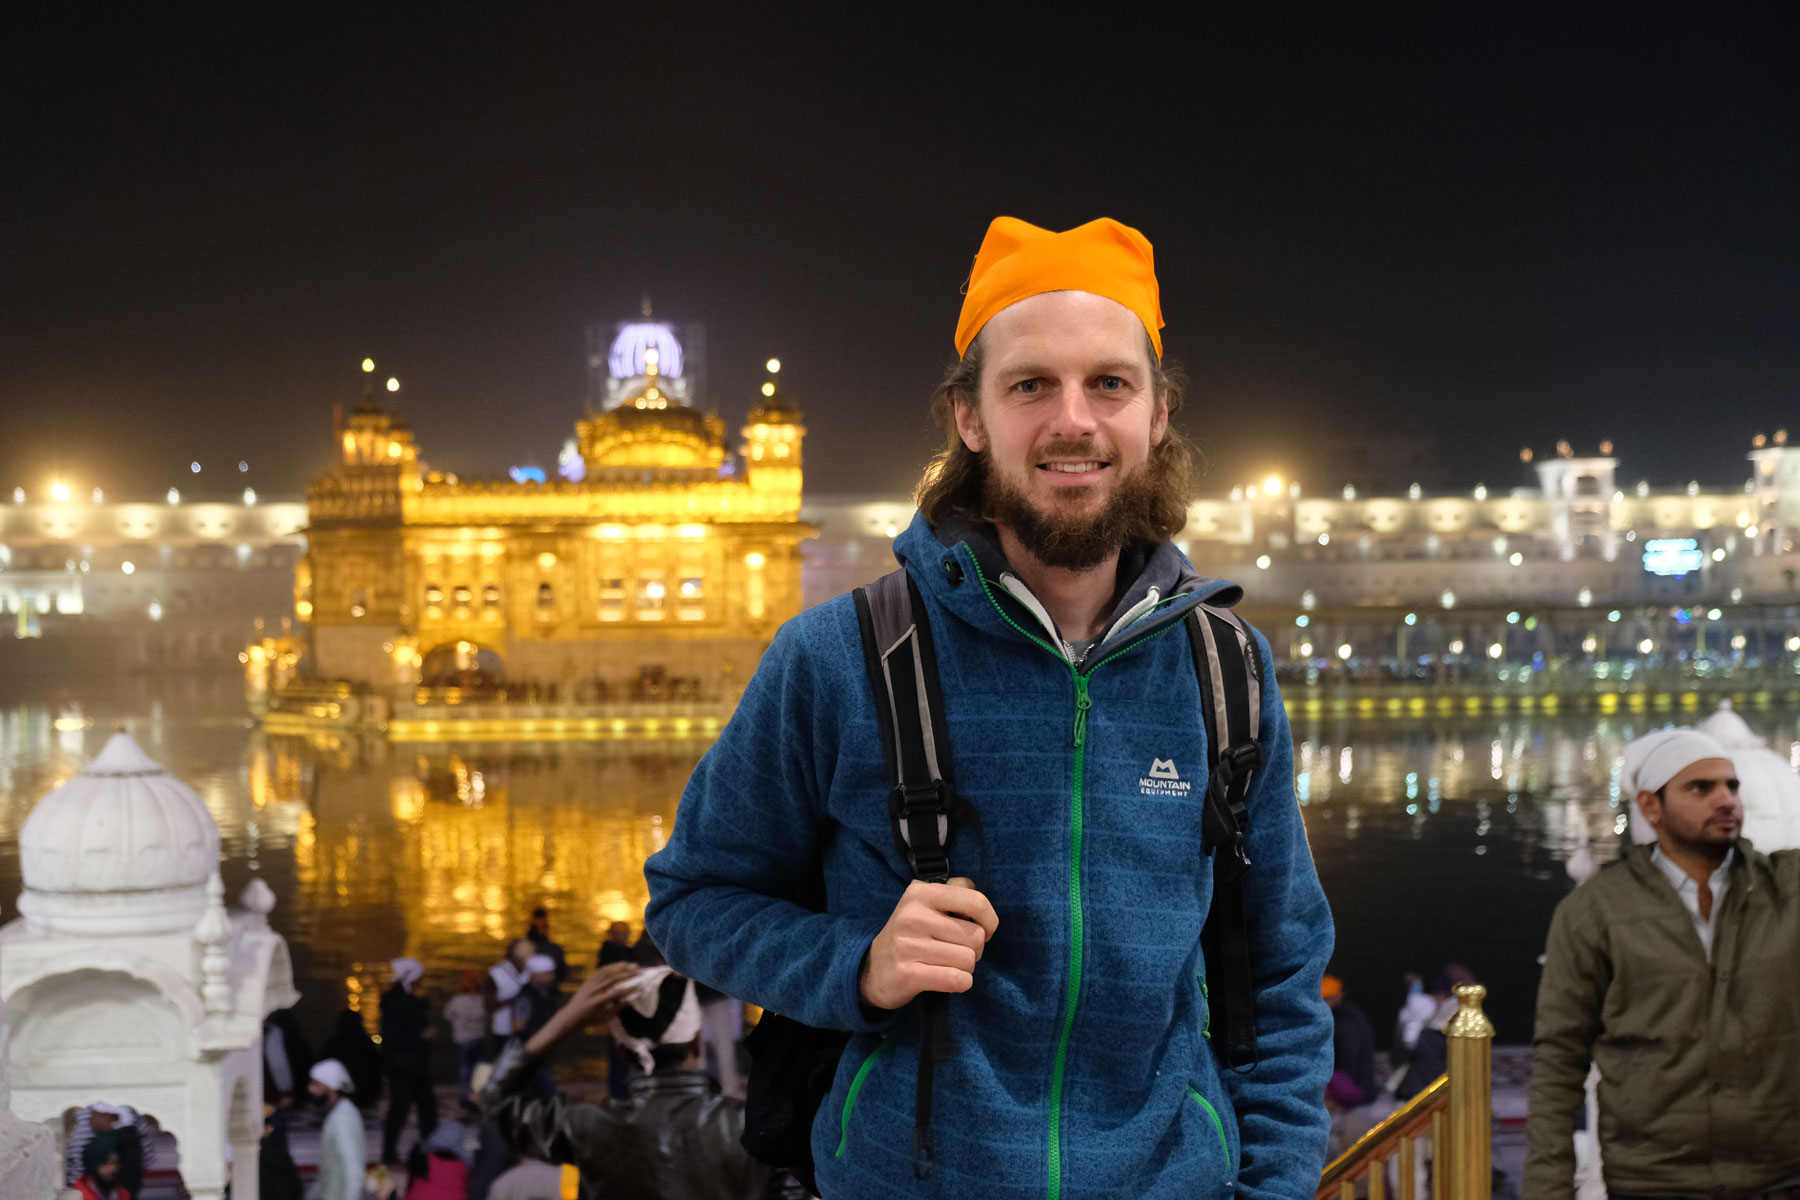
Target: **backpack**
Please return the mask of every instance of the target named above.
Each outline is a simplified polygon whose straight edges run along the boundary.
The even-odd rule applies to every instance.
[[[1225,1066],[1238,1071],[1255,1067],[1257,1048],[1243,881],[1248,868],[1246,799],[1253,772],[1260,766],[1260,664],[1245,625],[1226,609],[1201,604],[1184,619],[1201,694],[1208,749],[1209,778],[1202,818],[1203,848],[1215,861],[1214,896],[1201,941],[1209,978],[1222,982],[1222,1008],[1211,1043]],[[948,733],[926,608],[917,588],[903,567],[852,593],[889,773],[889,813],[896,848],[917,880],[942,883],[951,877],[947,850],[957,827],[967,827],[980,842],[979,814],[954,789]],[[759,1161],[788,1170],[817,1195],[811,1147],[812,1122],[831,1087],[848,1033],[818,1029],[768,1011],[744,1041],[751,1060],[742,1144]],[[953,1056],[946,992],[920,994],[922,1029],[912,1146],[915,1177],[926,1180],[934,1167],[931,1110],[935,1066]],[[822,869],[805,883],[798,901],[814,911],[827,911]]]

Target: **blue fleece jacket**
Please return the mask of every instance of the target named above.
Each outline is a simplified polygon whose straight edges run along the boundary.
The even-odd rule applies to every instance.
[[[1201,938],[1214,878],[1200,839],[1207,757],[1201,699],[1181,616],[1200,600],[1235,602],[1235,586],[1199,580],[1173,545],[1137,549],[1121,563],[1122,592],[1108,633],[1076,664],[989,539],[973,528],[938,534],[917,518],[895,547],[929,607],[958,790],[978,808],[983,836],[961,829],[951,843],[951,873],[971,876],[999,915],[970,991],[950,998],[955,1057],[937,1068],[934,1095],[935,1172],[916,1181],[911,1156],[919,1030],[916,1004],[892,1014],[865,1011],[856,992],[860,962],[910,881],[886,814],[887,771],[851,598],[842,596],[788,621],[762,659],[737,711],[686,787],[670,842],[647,863],[649,931],[676,970],[775,1012],[853,1034],[812,1132],[823,1199],[935,1196],[1009,1200],[1076,1198],[1312,1197],[1323,1165],[1328,1121],[1321,1098],[1332,1067],[1332,1022],[1319,988],[1335,935],[1293,795],[1291,739],[1262,638],[1264,763],[1250,793],[1247,894],[1261,1061],[1252,1071],[1223,1072],[1212,1054]],[[804,880],[822,862],[829,910],[816,914],[794,902]],[[1149,785],[1153,760],[1170,760],[1189,791]]]

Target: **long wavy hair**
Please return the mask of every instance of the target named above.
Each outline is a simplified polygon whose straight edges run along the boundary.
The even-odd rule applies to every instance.
[[[957,404],[978,408],[983,357],[982,338],[978,334],[961,360],[949,369],[930,397],[931,416],[944,435],[944,442],[927,467],[914,493],[915,504],[934,528],[958,520],[989,520],[982,506],[987,456],[970,450],[962,440],[956,421]],[[1127,533],[1131,539],[1159,542],[1173,538],[1187,524],[1187,507],[1196,490],[1199,453],[1190,440],[1178,431],[1173,420],[1183,404],[1187,379],[1178,365],[1161,361],[1145,336],[1153,394],[1167,405],[1169,419],[1162,440],[1151,448],[1147,464],[1154,486],[1154,498]]]

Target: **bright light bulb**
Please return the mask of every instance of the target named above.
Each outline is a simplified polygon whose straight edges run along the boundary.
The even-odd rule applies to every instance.
[[[766,397],[772,397],[776,390],[774,382],[765,382],[761,387],[761,394]]]
[[[201,465],[196,461],[192,461],[190,464],[190,469],[192,473],[197,474],[201,472]]]
[[[361,368],[364,373],[372,373],[375,369],[375,364],[372,358],[365,357],[362,361]]]
[[[1265,570],[1269,568],[1271,564],[1271,557],[1267,554],[1259,556],[1255,561],[1256,568]]]
[[[397,392],[400,388],[400,384],[397,378],[391,376],[387,381],[386,388],[390,393]]]
[[[1279,477],[1271,475],[1263,484],[1263,488],[1266,494],[1272,497],[1277,496],[1281,493],[1282,487],[1282,482]]]
[[[1648,655],[1654,650],[1655,646],[1653,639],[1645,638],[1637,645],[1640,653]]]
[[[122,573],[129,576],[135,572],[135,564],[130,561],[126,561],[121,564],[121,569]]]
[[[64,502],[68,500],[69,496],[69,490],[66,484],[60,481],[53,483],[50,490],[51,498],[57,502]]]
[[[769,373],[774,374],[779,372],[781,368],[781,364],[779,358],[770,358],[766,363],[766,368]]]
[[[1337,646],[1337,656],[1342,660],[1348,660],[1353,652],[1351,644],[1344,643]]]

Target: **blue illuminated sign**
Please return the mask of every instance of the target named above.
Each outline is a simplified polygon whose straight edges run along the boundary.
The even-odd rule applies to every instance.
[[[1647,572],[1666,577],[1681,577],[1701,569],[1705,557],[1695,538],[1670,538],[1666,539],[1651,539],[1646,542],[1642,554],[1642,565]]]

